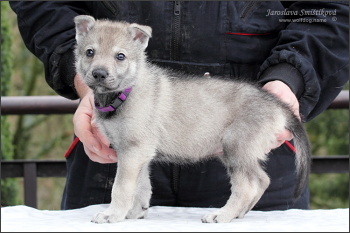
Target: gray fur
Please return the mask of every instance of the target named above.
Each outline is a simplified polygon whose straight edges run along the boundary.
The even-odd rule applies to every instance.
[[[112,200],[110,206],[103,212],[96,214],[92,221],[98,223],[122,221],[126,218],[142,218],[146,215],[152,191],[150,183],[148,167],[151,160],[156,159],[181,163],[196,162],[211,156],[222,149],[224,154],[217,155],[226,167],[232,186],[232,193],[226,205],[217,211],[202,218],[202,222],[229,222],[233,219],[243,217],[256,203],[269,185],[270,179],[260,164],[267,160],[267,154],[276,139],[276,135],[286,128],[293,132],[298,153],[296,161],[300,183],[296,190],[298,196],[307,182],[310,162],[310,154],[308,140],[302,125],[287,106],[268,93],[253,85],[243,82],[213,78],[207,75],[198,77],[175,73],[148,63],[144,52],[152,31],[148,26],[103,20],[96,20],[90,16],[77,16],[75,20],[77,33],[76,62],[77,72],[94,92],[95,98],[101,105],[105,105],[114,98],[116,93],[130,86],[134,87],[127,99],[115,112],[109,113],[97,112],[97,121],[100,129],[108,138],[118,153],[118,169],[112,191]],[[105,70],[108,75],[105,79],[95,79],[91,73],[97,69]],[[121,61],[115,58],[118,53],[126,54],[126,59]],[[93,49],[94,57],[86,57],[86,49]],[[157,152],[163,154],[157,156]]]

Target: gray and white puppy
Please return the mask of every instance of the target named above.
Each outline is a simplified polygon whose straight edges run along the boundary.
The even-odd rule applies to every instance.
[[[267,159],[267,154],[276,140],[276,135],[286,128],[293,133],[296,150],[296,162],[298,182],[294,195],[298,197],[308,181],[310,158],[309,142],[303,127],[299,120],[286,105],[273,96],[253,85],[244,82],[219,79],[206,76],[186,76],[156,66],[147,62],[145,51],[152,31],[148,26],[103,20],[96,20],[90,16],[83,15],[75,17],[77,46],[75,51],[77,72],[93,91],[97,107],[97,122],[100,130],[106,135],[118,154],[118,168],[112,190],[110,206],[104,211],[95,215],[91,221],[98,223],[122,221],[127,218],[142,218],[146,215],[152,191],[149,176],[149,164],[153,159],[183,163],[194,163],[212,156],[219,151],[224,152],[216,156],[225,164],[232,185],[230,197],[224,207],[203,217],[201,222],[210,223],[229,222],[235,218],[241,218],[255,205],[269,185],[270,180],[263,168],[263,164]],[[109,106],[117,101],[119,106]]]

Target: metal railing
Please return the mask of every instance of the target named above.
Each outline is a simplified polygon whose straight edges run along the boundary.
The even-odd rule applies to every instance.
[[[24,201],[25,205],[36,208],[37,206],[37,177],[66,177],[66,165],[65,160],[12,160],[10,161],[1,161],[1,178],[13,178],[24,177]],[[75,101],[69,100],[59,96],[24,96],[20,97],[1,97],[1,114],[4,115],[41,114],[70,114],[75,112],[79,102],[76,99]],[[349,155],[340,155],[338,156],[312,157],[312,162],[311,173],[349,173]],[[329,109],[349,109],[349,91],[342,91],[329,107]]]
[[[74,113],[78,105],[79,101],[77,100],[70,100],[63,97],[57,96],[1,96],[1,115],[12,115],[35,114],[67,114]],[[349,91],[343,90],[330,105],[328,109],[349,109]]]

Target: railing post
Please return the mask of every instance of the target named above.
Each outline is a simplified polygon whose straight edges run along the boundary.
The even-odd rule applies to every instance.
[[[29,206],[30,207],[37,208],[37,174],[36,163],[34,162],[30,162],[28,163],[24,163],[24,168],[23,166],[24,172],[24,201],[25,205]]]

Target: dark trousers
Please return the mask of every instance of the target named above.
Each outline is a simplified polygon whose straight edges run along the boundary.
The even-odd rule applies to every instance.
[[[224,167],[218,159],[214,158],[210,160],[181,166],[173,164],[168,164],[153,162],[150,167],[152,188],[151,206],[159,205],[164,206],[205,207],[222,207],[229,198],[231,186]],[[118,164],[101,164],[92,162],[84,152],[83,145],[79,141],[71,151],[67,159],[67,179],[61,205],[61,209],[73,209],[95,204],[111,203],[111,191]],[[294,200],[293,195],[294,188],[296,181],[294,159],[294,153],[286,146],[284,145],[279,148],[272,151],[269,155],[269,159],[265,166],[266,170],[272,182],[262,197],[253,209],[256,210],[284,210],[293,208],[304,209],[309,209],[309,192],[307,187],[302,195],[298,200]]]

